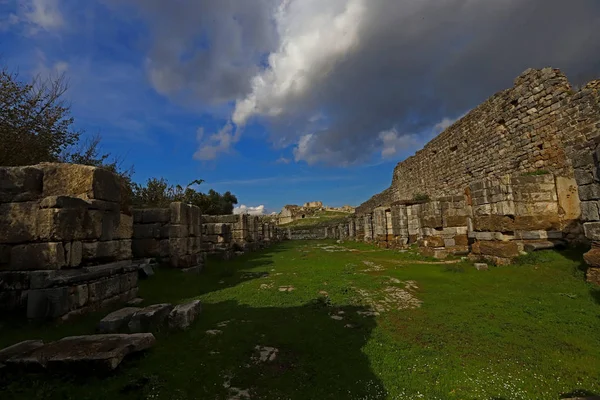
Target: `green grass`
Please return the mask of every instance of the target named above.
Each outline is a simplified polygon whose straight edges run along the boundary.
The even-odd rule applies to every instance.
[[[522,176],[537,176],[546,175],[550,173],[549,171],[545,170],[534,170],[536,171],[527,172],[522,174]]]
[[[349,213],[333,211],[321,211],[314,215],[310,216],[306,216],[305,218],[296,220],[289,223],[280,225],[283,228],[308,227],[314,226],[314,227],[334,225],[344,222],[350,214]]]
[[[126,359],[114,375],[102,378],[70,378],[62,376],[29,375],[25,377],[0,376],[0,399],[228,399],[234,394],[223,384],[250,391],[251,399],[550,399],[600,393],[600,290],[584,282],[579,251],[543,252],[519,260],[519,265],[476,271],[471,264],[426,264],[412,252],[383,251],[362,243],[337,244],[333,241],[314,242],[287,242],[228,262],[211,260],[202,275],[190,276],[176,271],[162,270],[141,285],[141,296],[150,304],[161,302],[179,303],[199,297],[205,306],[200,319],[186,333],[157,333],[157,345],[142,356]],[[0,347],[31,338],[55,339],[65,335],[91,333],[101,313],[66,324],[38,327],[6,321],[0,332]],[[422,302],[420,307],[397,309],[408,302],[401,299],[388,304],[390,289],[406,291]],[[278,348],[279,352],[275,361],[255,364],[256,345]],[[370,304],[388,309],[375,316],[359,314],[370,310]],[[295,291],[279,292],[278,287],[292,285]],[[206,330],[221,329],[221,335],[210,336]],[[342,320],[331,319],[331,315],[340,315]]]

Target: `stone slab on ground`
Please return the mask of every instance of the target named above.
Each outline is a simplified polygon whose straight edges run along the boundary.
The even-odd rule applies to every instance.
[[[182,272],[187,273],[194,274],[198,274],[202,271],[203,267],[201,266],[197,266],[193,267],[187,268],[181,270]]]
[[[150,333],[129,334],[118,334],[75,336],[64,338],[33,350],[6,360],[7,368],[31,370],[64,370],[87,373],[112,371],[120,364],[125,357],[133,353],[145,350],[153,346],[156,341],[155,337]]]
[[[43,341],[39,340],[28,340],[13,345],[6,348],[0,350],[0,368],[4,367],[4,362],[9,359],[32,351],[43,346],[44,345]]]
[[[201,312],[202,308],[200,300],[195,300],[188,303],[178,305],[173,308],[169,315],[168,320],[168,325],[170,329],[186,329],[191,325]]]
[[[127,307],[113,312],[104,317],[98,324],[96,329],[100,333],[106,334],[107,333],[117,333],[126,330],[129,322],[134,314],[143,309],[136,307]]]
[[[474,265],[476,269],[480,271],[483,270],[488,270],[488,265],[485,263],[475,263]]]
[[[128,331],[132,333],[147,332],[159,329],[165,324],[168,316],[173,308],[171,304],[166,303],[162,304],[158,304],[149,306],[140,310],[133,314],[127,325]]]
[[[128,306],[136,306],[144,302],[144,299],[138,297],[133,299],[128,302],[127,303]]]

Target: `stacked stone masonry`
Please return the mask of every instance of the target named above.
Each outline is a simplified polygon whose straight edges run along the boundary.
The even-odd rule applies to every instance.
[[[14,311],[35,319],[67,317],[105,306],[110,303],[132,299],[137,293],[137,268],[132,262],[131,244],[133,221],[129,207],[121,197],[121,182],[115,174],[102,169],[79,165],[46,163],[27,167],[0,168],[0,308],[3,312]]]
[[[134,224],[133,229],[133,258],[156,258],[162,263],[174,268],[182,269],[195,268],[201,269],[204,262],[202,247],[202,230],[200,210],[198,207],[179,202],[172,202],[168,208],[146,209],[133,209]]]
[[[516,79],[513,87],[498,93],[457,121],[413,156],[398,164],[394,171],[391,186],[359,206],[347,224],[348,239],[376,242],[379,246],[395,248],[417,243],[425,254],[443,257],[449,254],[469,254],[474,259],[484,258],[501,264],[509,262],[523,252],[560,246],[569,243],[592,243],[592,248],[584,257],[589,266],[588,280],[600,284],[600,125],[600,80],[593,81],[575,91],[560,70],[546,68],[541,70],[528,70]],[[338,233],[332,235],[326,230],[320,236],[317,230],[305,228],[303,233],[289,237],[344,237]]]

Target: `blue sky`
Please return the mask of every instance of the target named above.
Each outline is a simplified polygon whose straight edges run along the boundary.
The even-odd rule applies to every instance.
[[[571,10],[581,17],[576,24],[563,23],[545,37],[524,39],[517,43],[513,35],[524,36],[563,18],[558,1],[543,2],[544,11],[524,9],[518,0],[494,1],[465,8],[459,0],[449,0],[442,6],[432,0],[421,2],[381,0],[367,7],[365,0],[300,1],[254,0],[206,0],[167,2],[156,0],[0,0],[0,51],[3,63],[26,79],[34,75],[51,76],[64,72],[70,81],[68,95],[77,126],[89,133],[101,133],[104,150],[123,157],[136,168],[134,179],[140,183],[151,177],[164,177],[172,183],[185,184],[195,179],[205,179],[204,188],[234,192],[242,204],[252,207],[264,205],[268,212],[279,210],[284,205],[319,200],[330,206],[358,205],[390,185],[394,164],[411,154],[465,112],[496,91],[511,85],[512,79],[528,67],[552,66],[566,69],[577,81],[593,77],[599,70],[598,45],[593,39],[594,26],[600,21],[597,3],[582,0]],[[506,31],[506,21],[514,21],[516,28]],[[522,25],[516,16],[531,16]],[[546,44],[556,34],[560,41]]]

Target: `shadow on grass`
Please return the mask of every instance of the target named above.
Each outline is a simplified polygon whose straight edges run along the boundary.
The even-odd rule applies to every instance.
[[[358,315],[358,311],[367,311],[361,307],[329,307],[317,301],[297,307],[283,308],[272,307],[258,308],[241,305],[236,301],[226,301],[213,304],[206,304],[200,319],[188,331],[168,334],[157,333],[158,345],[142,356],[126,360],[113,375],[102,378],[80,378],[40,375],[0,377],[0,390],[3,399],[149,399],[222,399],[237,398],[235,388],[248,391],[250,398],[267,399],[345,399],[358,398],[383,399],[386,395],[383,385],[370,368],[369,360],[361,350],[370,338],[375,322],[372,317]],[[272,359],[259,361],[261,349],[271,348]],[[342,320],[331,319],[338,315]]]
[[[588,266],[584,260],[583,255],[589,250],[589,246],[574,246],[558,252],[565,257],[577,263],[574,274],[584,280],[586,279],[586,273]],[[591,284],[590,295],[599,306],[600,304],[600,286],[595,285]]]

